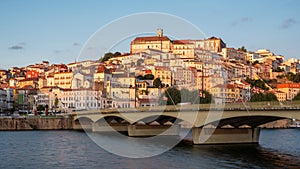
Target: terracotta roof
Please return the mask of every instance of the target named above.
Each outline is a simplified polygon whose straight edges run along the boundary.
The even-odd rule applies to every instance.
[[[235,88],[235,85],[231,84],[223,85],[224,84],[219,84],[213,87],[214,88],[224,88],[231,89]]]
[[[169,70],[169,67],[165,66],[155,66],[155,69],[158,70]]]
[[[33,90],[34,89],[32,85],[26,85],[19,90]]]
[[[151,74],[152,72],[152,71],[148,69],[146,70],[145,71],[146,74]]]
[[[300,83],[285,83],[283,84],[277,84],[277,88],[300,88]]]
[[[192,40],[173,40],[173,42],[172,40],[173,44],[193,44],[194,41]]]
[[[170,39],[168,37],[164,36],[160,37],[156,36],[151,36],[147,37],[137,37],[131,42],[136,43],[146,42],[153,41],[170,41]]]
[[[3,83],[5,84],[0,84],[0,88],[8,88],[9,86],[9,84],[7,83]]]
[[[217,40],[221,39],[213,36],[207,39],[211,40]]]
[[[27,78],[22,80],[18,81],[20,82],[29,81],[37,81],[39,79],[37,78]]]
[[[55,86],[43,86],[41,89],[53,88]]]
[[[110,73],[110,70],[105,67],[104,65],[99,65],[97,71],[97,73]]]

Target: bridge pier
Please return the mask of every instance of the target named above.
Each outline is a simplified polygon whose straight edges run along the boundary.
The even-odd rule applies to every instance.
[[[76,130],[92,130],[92,123],[90,124],[86,123],[82,124],[78,122],[74,122],[72,126],[73,129]]]
[[[215,128],[217,129],[211,128],[203,128],[195,127],[192,129],[193,143],[196,144],[221,144],[250,143],[258,143],[259,141],[260,128]]]
[[[148,136],[165,135],[179,135],[179,125],[129,125],[128,128],[128,136],[137,136],[135,137],[142,136]]]

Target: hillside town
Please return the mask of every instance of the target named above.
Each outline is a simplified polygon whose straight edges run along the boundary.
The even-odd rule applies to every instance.
[[[205,93],[209,93],[214,101],[220,100],[224,103],[256,101],[264,101],[263,99],[259,100],[258,95],[264,95],[273,94],[279,102],[289,102],[296,98],[300,90],[300,60],[293,58],[285,60],[284,56],[275,54],[265,48],[255,51],[247,51],[246,47],[237,48],[227,47],[225,42],[220,38],[215,37],[199,40],[175,40],[163,35],[163,30],[158,28],[156,36],[137,37],[130,42],[130,53],[107,53],[98,60],[87,60],[64,64],[52,64],[46,61],[22,67],[12,67],[7,70],[0,70],[0,113],[12,113],[16,111],[26,114],[41,112],[53,113],[60,112],[66,113],[76,110],[83,110],[117,108],[129,108],[151,106],[157,106],[161,104],[162,96],[168,88],[185,89],[191,91],[198,91],[197,96],[205,98]]]

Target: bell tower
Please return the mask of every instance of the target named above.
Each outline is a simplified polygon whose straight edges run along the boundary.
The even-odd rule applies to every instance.
[[[163,29],[159,28],[157,30],[157,35],[158,37],[162,37],[163,35]]]

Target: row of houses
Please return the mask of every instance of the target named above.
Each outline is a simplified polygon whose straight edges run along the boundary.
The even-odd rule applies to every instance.
[[[208,91],[216,98],[220,98],[226,102],[250,101],[251,92],[261,91],[252,87],[244,80],[248,78],[253,79],[258,78],[273,79],[280,75],[292,71],[299,72],[299,60],[292,59],[285,61],[283,56],[273,54],[268,50],[259,50],[255,52],[248,52],[239,49],[227,48],[222,39],[214,37],[202,40],[171,40],[163,34],[162,30],[158,30],[157,36],[149,37],[137,37],[130,44],[131,51],[111,58],[103,63],[89,60],[64,64],[50,64],[46,61],[21,68],[13,67],[8,70],[0,70],[0,82],[2,83],[0,101],[1,111],[13,109],[34,111],[40,106],[46,106],[55,111],[65,111],[85,109],[122,108],[141,106],[158,106],[158,99],[167,87],[175,86],[180,89],[185,88],[191,90]],[[282,84],[272,91],[281,101],[290,100],[299,92],[297,85],[291,84]],[[162,85],[157,86],[153,83],[158,78]],[[153,78],[140,78],[148,76]],[[278,72],[277,68],[283,71]]]

